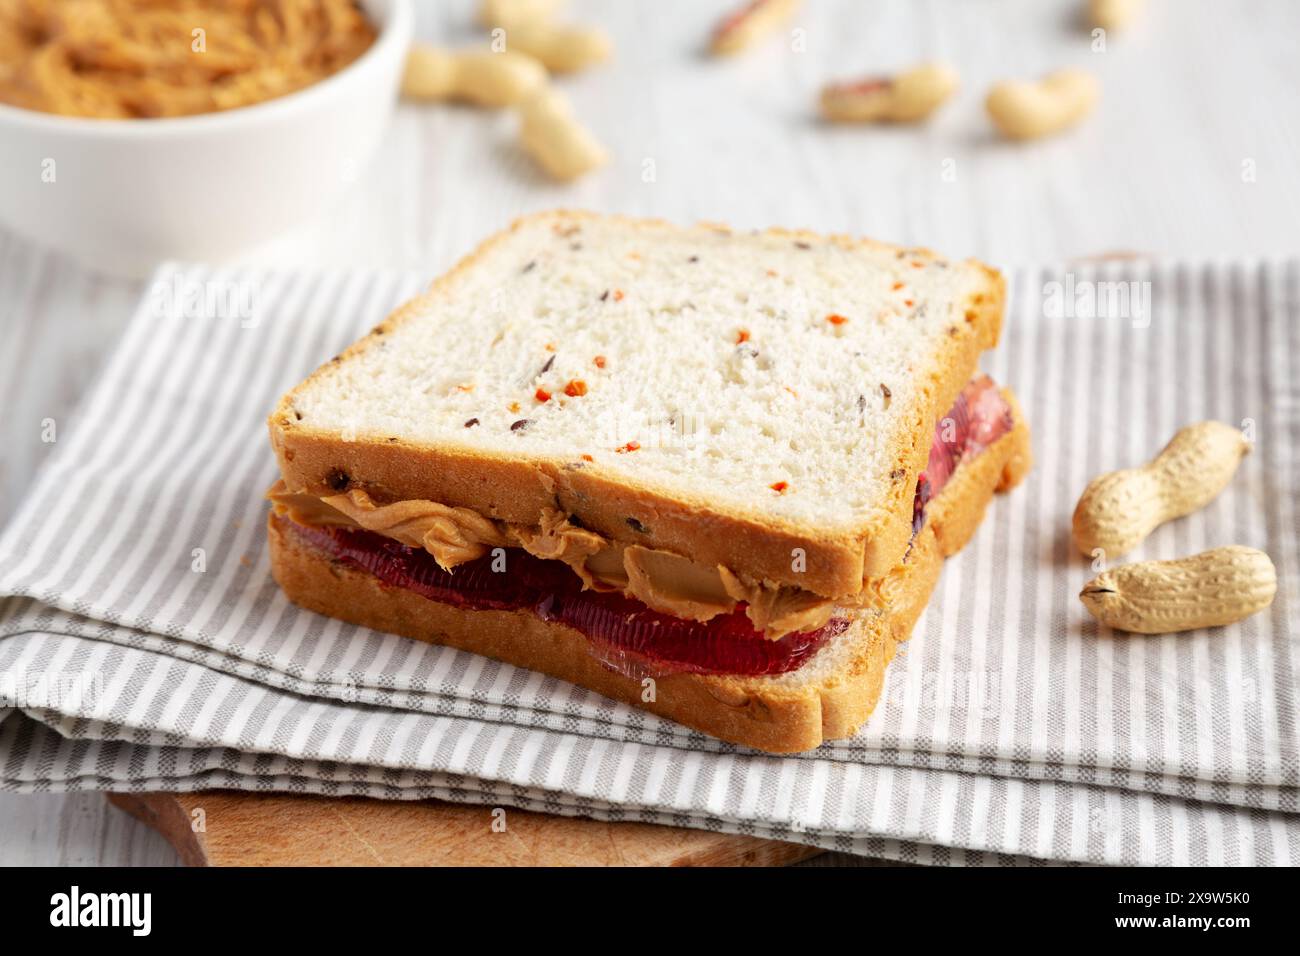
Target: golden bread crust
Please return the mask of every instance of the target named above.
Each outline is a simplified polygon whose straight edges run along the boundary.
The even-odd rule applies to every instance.
[[[961,463],[939,496],[929,504],[926,522],[903,563],[870,585],[880,601],[878,608],[854,612],[850,633],[838,639],[856,642],[844,665],[818,681],[763,677],[669,674],[655,677],[655,701],[644,702],[642,681],[607,668],[591,653],[586,636],[564,625],[543,621],[530,611],[463,611],[400,588],[394,588],[298,543],[271,521],[269,530],[272,573],[291,600],[309,609],[372,628],[478,653],[584,686],[613,699],[651,711],[724,740],[775,753],[806,751],[828,740],[852,736],[871,713],[880,694],[885,671],[898,642],[906,639],[929,599],[945,558],[959,550],[973,535],[994,492],[1016,486],[1030,467],[1029,433],[1013,397],[1004,390],[1015,415],[1015,427],[980,454]]]

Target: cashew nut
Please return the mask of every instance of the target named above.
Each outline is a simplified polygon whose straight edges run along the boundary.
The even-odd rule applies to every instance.
[[[1141,8],[1143,0],[1089,0],[1088,7],[1089,20],[1095,26],[1109,31],[1119,29],[1128,24]]]
[[[1196,511],[1214,499],[1229,482],[1250,446],[1240,431],[1218,421],[1206,421],[1183,427],[1154,459],[1141,467],[1106,473],[1091,481],[1078,501],[1073,517],[1073,534],[1076,547],[1087,556],[1099,549],[1112,558],[1131,550],[1161,523]]]
[[[551,72],[562,73],[574,72],[607,60],[611,54],[612,44],[608,35],[602,30],[593,27],[553,25],[544,20],[531,20],[506,28],[506,41],[509,47],[534,57],[543,63]]]
[[[584,127],[578,123],[567,100],[554,90],[544,89],[531,96],[520,108],[521,126],[521,139],[525,148],[551,176],[561,180],[572,179],[605,163],[608,158],[607,152]]]
[[[1210,550],[1182,560],[1141,562],[1110,569],[1086,584],[1079,597],[1087,609],[1100,622],[1113,628],[1144,634],[1160,634],[1234,623],[1271,605],[1277,589],[1276,571],[1267,553],[1237,545]]]
[[[554,16],[563,4],[563,0],[481,0],[478,11],[479,24],[487,28],[504,27],[508,29],[527,22],[548,20]]]
[[[408,54],[402,88],[404,94],[413,98],[436,100],[450,99],[467,101],[485,107],[513,106],[546,84],[547,71],[541,63],[526,54],[512,51],[495,52],[480,50],[458,52],[439,49],[425,44],[415,44]]]
[[[1050,74],[1037,82],[1006,81],[995,85],[986,98],[986,108],[992,120],[1003,136],[1011,139],[1024,140],[1057,133],[1079,122],[1092,110],[1098,97],[1099,84],[1092,74],[1078,69],[1066,69]]]
[[[926,118],[953,94],[958,84],[958,76],[952,68],[942,64],[926,64],[890,77],[831,84],[823,88],[820,99],[821,113],[829,120],[840,122],[915,122]]]
[[[752,0],[727,16],[715,28],[710,45],[711,52],[716,55],[729,55],[741,52],[777,29],[795,13],[800,5],[800,0]]]

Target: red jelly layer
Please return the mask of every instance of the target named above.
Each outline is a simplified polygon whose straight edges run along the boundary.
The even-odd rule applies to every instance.
[[[444,571],[427,551],[406,546],[385,536],[362,530],[306,526],[281,518],[282,527],[316,550],[371,574],[389,586],[405,588],[432,600],[470,610],[531,610],[544,620],[560,622],[577,630],[592,640],[599,657],[615,669],[626,671],[638,664],[651,671],[743,675],[772,675],[798,669],[829,639],[848,628],[848,620],[836,617],[819,630],[768,640],[751,625],[743,606],[703,623],[661,614],[622,594],[582,590],[581,580],[564,563],[537,558],[518,548],[505,548],[504,569],[495,571],[491,554]]]
[[[926,468],[919,477],[914,501],[913,536],[924,526],[926,504],[940,493],[964,457],[976,455],[1012,429],[1014,423],[1011,409],[1004,396],[987,375],[970,381],[959,395],[949,413],[937,422]]]

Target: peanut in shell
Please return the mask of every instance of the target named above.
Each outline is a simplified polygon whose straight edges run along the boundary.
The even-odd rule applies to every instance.
[[[1215,498],[1228,484],[1250,446],[1239,430],[1218,421],[1205,421],[1183,427],[1154,459],[1141,467],[1107,473],[1091,481],[1080,498],[1073,516],[1073,537],[1079,552],[1090,556],[1099,548],[1109,557],[1116,557],[1133,549],[1160,524],[1198,510]]]
[[[1086,584],[1079,597],[1089,612],[1100,622],[1115,629],[1145,634],[1163,634],[1234,623],[1271,605],[1277,589],[1277,573],[1266,553],[1239,545],[1213,549],[1181,560],[1139,562],[1107,570]]]

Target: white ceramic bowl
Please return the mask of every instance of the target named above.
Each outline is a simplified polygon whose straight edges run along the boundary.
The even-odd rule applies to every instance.
[[[393,111],[411,33],[411,0],[362,0],[361,4],[378,30],[377,40],[361,57],[334,75],[295,93],[244,108],[180,118],[125,120],[72,118],[0,106],[0,223],[40,243],[66,252],[96,269],[122,275],[143,275],[162,259],[219,260],[284,231],[318,211],[360,175]]]

